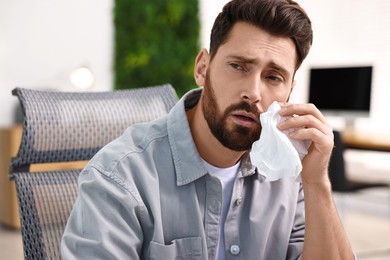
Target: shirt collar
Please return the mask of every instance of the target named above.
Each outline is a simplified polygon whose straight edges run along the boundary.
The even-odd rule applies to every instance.
[[[169,113],[167,121],[168,132],[168,136],[171,148],[176,173],[177,183],[178,186],[185,185],[192,182],[208,173],[197,150],[194,142],[192,136],[186,113],[186,110],[195,106],[198,103],[203,89],[199,88],[191,91],[184,95],[171,110]],[[246,153],[242,159],[239,174],[242,177],[253,175],[256,171],[250,160],[249,153]]]
[[[168,136],[171,148],[176,173],[177,183],[178,186],[184,185],[194,181],[208,173],[204,166],[194,143],[186,114],[186,108],[190,108],[194,106],[198,103],[201,93],[201,89],[196,89],[189,92],[180,99],[171,110],[168,115],[167,123],[168,131]]]
[[[246,152],[241,159],[240,173],[240,177],[245,177],[250,176],[256,173],[257,173],[256,168],[254,165],[252,165],[249,154],[249,152]]]

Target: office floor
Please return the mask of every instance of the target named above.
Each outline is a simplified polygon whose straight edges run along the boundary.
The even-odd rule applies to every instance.
[[[380,260],[390,259],[390,190],[385,188],[380,190],[376,190],[366,191],[356,195],[343,195],[335,194],[335,198],[344,226],[353,248],[359,259]]]
[[[23,252],[22,239],[19,231],[11,230],[7,229],[4,227],[0,226],[0,247],[1,257],[2,259],[17,260],[22,260],[23,258]]]
[[[384,188],[361,192],[360,194],[351,194],[347,195],[333,194],[342,219],[344,226],[353,248],[359,260],[386,260],[390,259],[390,189]],[[370,158],[373,155],[359,154],[346,154],[349,158],[349,172],[353,172],[353,177],[359,179],[381,180],[390,182],[390,158],[390,154],[378,154]],[[1,259],[19,260],[23,259],[23,254],[22,239],[19,231],[10,230],[0,226],[0,245]],[[371,161],[370,165],[361,164],[364,161]],[[363,156],[365,160],[359,159],[359,156]]]

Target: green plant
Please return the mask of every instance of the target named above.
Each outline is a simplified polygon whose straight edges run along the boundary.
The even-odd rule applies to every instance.
[[[196,87],[193,77],[193,69],[195,57],[199,49],[199,32],[200,28],[198,14],[198,0],[116,0],[114,10],[115,44],[114,72],[115,76],[114,89],[132,88],[165,83],[171,83],[180,97],[189,89]]]

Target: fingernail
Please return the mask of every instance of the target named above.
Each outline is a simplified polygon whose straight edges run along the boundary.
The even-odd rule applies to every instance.
[[[280,110],[277,112],[282,113],[283,113],[283,111],[287,110],[287,106],[282,106]]]
[[[285,123],[285,121],[282,121],[278,123],[277,126],[279,128],[281,128]]]

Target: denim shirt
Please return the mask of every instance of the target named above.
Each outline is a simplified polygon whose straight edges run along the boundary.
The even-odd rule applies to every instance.
[[[219,179],[210,175],[205,168],[193,141],[185,110],[198,102],[201,90],[197,89],[184,96],[172,109],[168,115],[154,121],[129,127],[122,136],[113,141],[96,154],[79,176],[79,193],[66,227],[62,241],[61,248],[64,259],[188,259],[214,259],[219,235],[223,194]],[[225,224],[225,244],[227,259],[297,259],[301,257],[304,239],[304,199],[301,185],[292,178],[267,183],[251,163],[248,154],[245,154],[235,181],[230,206]]]

